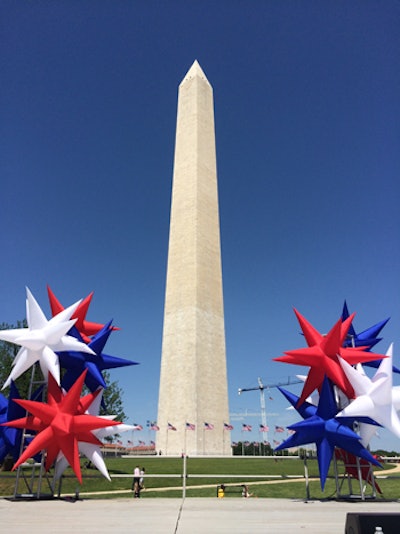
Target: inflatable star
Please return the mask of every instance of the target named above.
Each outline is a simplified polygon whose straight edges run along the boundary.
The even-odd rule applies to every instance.
[[[87,321],[86,317],[93,295],[92,291],[86,298],[81,301],[72,316],[72,319],[76,319],[75,327],[79,332],[84,342],[89,344],[90,340],[90,337],[98,333],[104,326],[103,324]],[[52,315],[54,316],[64,310],[64,308],[52,291],[48,285],[47,287],[48,294]],[[118,327],[112,327],[113,330],[118,330]]]
[[[323,491],[335,447],[339,447],[376,465],[380,466],[379,462],[360,444],[360,437],[348,426],[335,419],[337,411],[332,385],[326,376],[323,381],[318,408],[306,402],[299,405],[298,397],[286,392],[284,394],[300,414],[305,417],[304,421],[292,425],[287,428],[296,432],[274,450],[279,450],[298,446],[310,443],[316,443],[321,487]]]
[[[27,295],[26,308],[28,328],[20,328],[0,331],[0,339],[20,345],[21,347],[14,360],[12,370],[2,389],[9,385],[11,380],[15,380],[38,360],[44,377],[51,373],[59,385],[60,377],[59,360],[55,352],[68,350],[83,351],[89,353],[93,352],[87,345],[66,334],[74,324],[75,320],[70,320],[71,315],[79,304],[78,302],[58,314],[48,321],[37,302],[28,288],[26,288]]]
[[[92,431],[110,426],[115,426],[121,423],[104,418],[94,416],[85,413],[99,392],[93,393],[80,398],[85,376],[85,371],[65,395],[50,373],[48,379],[48,402],[44,403],[26,400],[15,400],[18,404],[27,410],[32,415],[4,424],[16,428],[25,428],[36,431],[37,434],[15,464],[13,470],[43,449],[47,450],[45,469],[49,469],[61,451],[71,466],[80,483],[82,483],[78,443],[83,442],[100,446],[102,444]]]
[[[12,456],[15,462],[17,461],[21,450],[22,430],[10,427],[0,426],[0,462],[0,464],[9,453]],[[2,424],[24,416],[27,412],[14,401],[21,398],[18,390],[14,382],[11,381],[8,400],[0,393],[0,425]],[[43,392],[43,388],[41,385],[31,396],[31,400],[40,400]],[[25,445],[30,444],[31,438],[25,437]],[[40,454],[36,459],[40,462]]]
[[[357,334],[352,324],[344,341],[344,346],[349,347],[365,346],[368,351],[383,339],[377,337],[390,318],[388,318]],[[374,368],[378,368],[381,361],[381,359],[377,359],[369,362],[365,362],[363,365]],[[349,314],[346,301],[344,303],[342,314],[342,321],[346,320],[349,316]],[[393,372],[400,373],[400,369],[394,366],[393,367]]]
[[[387,429],[400,438],[400,421],[397,411],[400,407],[400,388],[392,386],[392,360],[393,344],[391,344],[386,355],[388,357],[382,360],[377,371],[372,379],[352,367],[343,360],[340,361],[344,371],[351,382],[357,397],[348,406],[338,413],[337,417],[352,417],[358,419],[361,417],[368,417]],[[369,441],[367,433],[372,435],[372,429],[363,429],[362,437],[364,444]]]
[[[344,392],[347,397],[353,398],[354,392],[352,387],[341,367],[338,358],[340,356],[351,364],[375,360],[379,357],[384,358],[385,356],[377,355],[363,350],[364,347],[351,348],[343,347],[343,343],[353,318],[354,314],[344,321],[340,319],[332,328],[326,336],[321,335],[300,313],[294,310],[308,345],[308,347],[284,352],[285,355],[274,359],[285,363],[310,366],[310,370],[299,401],[301,404],[316,389],[320,390],[325,375]]]
[[[14,461],[17,461],[21,449],[22,431],[18,429],[0,426],[0,463],[2,463],[8,454],[12,455]],[[13,401],[21,398],[15,383],[11,381],[8,400],[0,393],[0,424],[2,424],[25,415],[25,410]]]
[[[382,338],[377,337],[383,328],[389,320],[388,318],[357,334],[352,324],[351,324],[346,337],[344,341],[344,346],[351,347],[356,347],[360,346],[367,347],[370,349],[378,343]],[[348,309],[346,301],[344,303],[342,314],[342,322],[349,318],[350,315]]]
[[[80,454],[86,456],[90,462],[94,464],[104,477],[111,481],[108,471],[101,453],[101,449],[99,445],[90,443],[78,442],[78,447]],[[93,430],[92,432],[97,439],[101,440],[108,436],[135,429],[132,425],[128,425],[121,423],[102,428]],[[68,461],[62,452],[60,452],[55,463],[54,480],[58,480],[64,471],[68,466]],[[98,416],[101,404],[102,390],[100,390],[101,392],[93,401],[88,408],[86,413],[93,415]],[[115,416],[99,416],[103,419],[108,420],[115,420]]]
[[[18,458],[21,448],[22,432],[23,431],[2,426],[0,428],[0,463],[2,463],[8,454],[12,455],[15,462]],[[23,409],[13,402],[13,398],[20,398],[19,394],[14,383],[11,382],[9,398],[8,401],[4,395],[0,394],[0,424],[2,424],[17,417],[21,417],[24,413]]]
[[[139,364],[136,362],[108,355],[102,352],[109,337],[113,330],[110,320],[90,341],[88,346],[92,351],[92,355],[86,352],[66,351],[59,354],[60,365],[67,370],[62,380],[62,385],[67,391],[86,368],[87,371],[85,383],[92,393],[99,387],[106,388],[107,386],[102,375],[102,371],[109,369]]]
[[[278,387],[278,390],[284,395],[291,405],[291,408],[294,409],[305,419],[309,418],[315,415],[317,408],[317,406],[313,403],[311,398],[308,399],[303,403],[297,406],[299,398],[298,396],[288,391],[281,387]]]
[[[346,406],[349,402],[345,394],[337,387],[335,390],[335,395],[336,401],[338,406],[342,408]],[[319,393],[317,389],[313,394],[305,399],[308,402],[314,405],[318,405]],[[307,375],[296,375],[297,378],[304,382],[307,380]],[[286,409],[289,410],[294,410],[293,406],[291,406]]]
[[[352,417],[341,417],[340,420],[352,427],[359,434],[361,439],[361,443],[367,448],[371,439],[374,435],[379,436],[377,427],[381,427],[381,425],[374,420],[369,417],[360,416],[356,418]],[[342,410],[351,403],[347,398],[347,402],[344,404],[338,404],[338,411]],[[364,374],[361,364],[357,364],[356,369],[357,369]]]
[[[10,446],[9,441],[5,432],[6,428],[0,428],[0,463],[2,463],[4,459],[9,452]],[[8,402],[4,395],[0,394],[0,424],[8,420],[7,415]]]

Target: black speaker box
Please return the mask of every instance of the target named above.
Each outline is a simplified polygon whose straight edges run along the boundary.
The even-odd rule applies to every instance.
[[[346,519],[345,534],[375,534],[377,525],[381,527],[383,534],[400,534],[400,513],[348,513]]]

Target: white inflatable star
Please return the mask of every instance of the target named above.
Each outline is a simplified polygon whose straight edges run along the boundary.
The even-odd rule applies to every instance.
[[[77,319],[69,319],[81,301],[77,302],[61,312],[48,321],[39,305],[28,288],[26,288],[27,296],[26,302],[27,328],[23,328],[7,330],[0,330],[0,339],[22,346],[13,362],[13,368],[3,387],[3,389],[20,376],[35,363],[38,361],[46,381],[50,371],[59,385],[60,382],[60,372],[59,359],[55,352],[60,351],[76,351],[96,354],[86,344],[79,341],[75,338],[66,334],[74,324]]]
[[[90,462],[92,462],[105,478],[111,481],[108,471],[101,453],[101,449],[99,445],[83,442],[78,442],[78,448],[80,453],[87,457]],[[121,423],[117,425],[111,425],[107,427],[93,430],[92,432],[95,437],[101,440],[108,436],[135,429],[133,426]],[[54,481],[57,481],[61,476],[64,471],[69,465],[67,460],[62,452],[60,452],[55,463]],[[102,394],[101,392],[94,400],[88,409],[86,413],[97,416],[101,405]],[[99,416],[105,419],[113,420],[116,416]]]
[[[355,392],[356,397],[348,406],[338,413],[336,417],[369,417],[387,429],[400,438],[400,420],[397,412],[400,408],[400,387],[392,387],[392,362],[393,344],[391,344],[386,354],[387,358],[382,359],[378,369],[372,379],[350,365],[342,359],[339,359],[343,369]],[[364,447],[376,431],[376,427],[363,423],[360,427],[360,434]]]

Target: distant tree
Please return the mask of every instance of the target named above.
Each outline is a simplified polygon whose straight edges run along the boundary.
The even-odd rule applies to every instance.
[[[104,370],[103,375],[104,379],[107,385],[103,392],[103,402],[100,411],[100,415],[114,415],[116,421],[124,422],[128,419],[123,408],[122,390],[119,386],[117,381],[111,381],[109,372]],[[116,434],[105,438],[106,441],[112,442],[120,436],[117,432]]]
[[[0,389],[6,381],[11,371],[13,362],[20,348],[18,345],[0,340]],[[32,372],[32,368],[23,373],[19,378],[15,380],[15,384],[21,397],[26,399],[29,395]],[[5,323],[0,323],[0,330],[7,330],[17,328],[24,328],[28,326],[24,319],[23,321],[18,321],[16,326]],[[13,457],[8,453],[1,466],[1,470],[6,471],[10,471],[14,463]],[[9,394],[9,386],[0,392],[7,398]],[[37,365],[35,363],[35,373],[41,371],[36,369]]]
[[[117,420],[121,422],[126,421],[127,417],[124,411],[122,398],[123,394],[122,390],[119,386],[117,381],[111,381],[110,374],[108,371],[104,371],[103,374],[104,379],[107,385],[103,392],[103,405],[100,412],[100,415],[115,415]]]
[[[20,348],[18,345],[0,340],[0,389],[6,381],[11,371],[13,362]],[[22,398],[28,398],[32,372],[31,368],[14,381]],[[0,330],[7,330],[17,328],[26,328],[27,326],[26,320],[18,321],[16,326],[3,323],[0,324]],[[6,388],[1,392],[7,397],[10,388]]]

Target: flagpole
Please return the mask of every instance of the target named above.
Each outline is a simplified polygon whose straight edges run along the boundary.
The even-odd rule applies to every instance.
[[[187,421],[185,424],[184,444],[184,454],[186,457],[187,445]]]
[[[184,454],[183,459],[183,479],[182,496],[184,500],[186,496],[186,487],[187,469],[187,459],[186,454]]]

